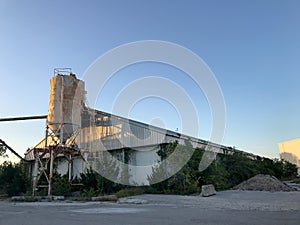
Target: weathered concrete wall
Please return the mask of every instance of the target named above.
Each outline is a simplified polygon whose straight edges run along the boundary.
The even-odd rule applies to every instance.
[[[79,178],[81,173],[85,172],[84,171],[85,165],[84,166],[85,162],[79,157],[75,158],[73,158],[72,167],[72,178],[75,178],[76,176]],[[58,158],[57,161],[57,165],[56,172],[62,176],[68,174],[69,163],[67,159],[65,158]]]
[[[120,150],[111,152],[116,159],[122,162],[124,162],[125,159],[123,154],[128,154],[124,152],[127,151],[130,153],[126,156],[129,157],[128,165],[128,170],[129,182],[137,184],[142,185],[142,184],[147,185],[149,184],[147,177],[152,174],[152,166],[160,160],[160,158],[156,152],[160,150],[160,146],[146,146],[148,147],[139,148],[132,150]],[[80,174],[85,172],[89,168],[95,168],[97,163],[97,158],[101,158],[99,154],[102,152],[98,151],[99,155],[95,154],[86,162],[79,157],[73,158],[72,167],[72,178],[80,177]],[[56,170],[59,174],[64,175],[68,173],[68,166],[69,164],[66,158],[60,157],[62,158],[57,158],[57,166]],[[124,171],[120,169],[118,178],[120,181],[122,175]]]
[[[289,162],[294,164],[297,165],[298,169],[298,175],[300,175],[300,139],[296,139],[290,141],[279,143],[278,145],[280,153],[280,158],[288,161]]]

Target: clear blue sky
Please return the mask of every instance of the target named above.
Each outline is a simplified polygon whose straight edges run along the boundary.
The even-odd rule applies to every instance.
[[[80,79],[89,65],[98,57],[113,48],[129,42],[143,40],[161,40],[173,42],[188,48],[200,56],[208,65],[214,73],[223,91],[227,113],[227,122],[223,144],[236,147],[246,151],[265,156],[278,157],[277,143],[300,137],[300,62],[300,2],[288,0],[218,1],[130,1],[32,1],[0,0],[0,67],[1,85],[0,92],[1,104],[0,117],[47,114],[49,91],[49,80],[53,75],[53,68],[71,67]],[[98,110],[111,111],[109,98],[130,81],[144,76],[161,75],[180,83],[192,97],[199,112],[201,130],[199,138],[209,139],[211,115],[207,104],[201,92],[193,89],[193,84],[175,69],[167,66],[148,63],[150,64],[131,66],[121,71],[110,82],[112,89],[108,88],[106,93],[96,106]],[[22,154],[41,139],[44,134],[45,121],[0,123],[0,137]],[[175,109],[159,99],[146,100],[138,103],[132,111],[131,118],[147,122],[158,116],[164,121],[167,128],[174,130],[181,127]]]

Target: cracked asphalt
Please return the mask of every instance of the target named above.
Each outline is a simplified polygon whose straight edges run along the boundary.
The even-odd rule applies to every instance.
[[[155,225],[159,224],[172,225],[193,224],[197,225],[206,224],[234,224],[238,225],[243,224],[268,224],[277,225],[299,224],[300,218],[300,192],[266,192],[244,191],[223,191],[214,196],[209,197],[189,196],[163,195],[142,195],[130,197],[126,199],[122,199],[122,204],[107,202],[47,202],[19,203],[4,201],[0,202],[0,225],[69,225],[79,225],[83,224],[90,225],[115,225],[119,224],[124,225],[136,225],[140,224]]]

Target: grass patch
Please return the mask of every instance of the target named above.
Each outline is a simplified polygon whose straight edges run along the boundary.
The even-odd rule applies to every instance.
[[[115,193],[115,195],[119,198],[130,196],[139,195],[144,194],[144,190],[140,188],[132,188],[128,189],[123,189]]]

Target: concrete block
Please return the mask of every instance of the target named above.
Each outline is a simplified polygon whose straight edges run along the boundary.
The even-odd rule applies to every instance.
[[[52,196],[52,199],[55,201],[64,201],[64,196]]]
[[[208,185],[203,185],[202,188],[201,196],[204,197],[208,197],[216,194],[216,193],[214,185],[210,184]]]

